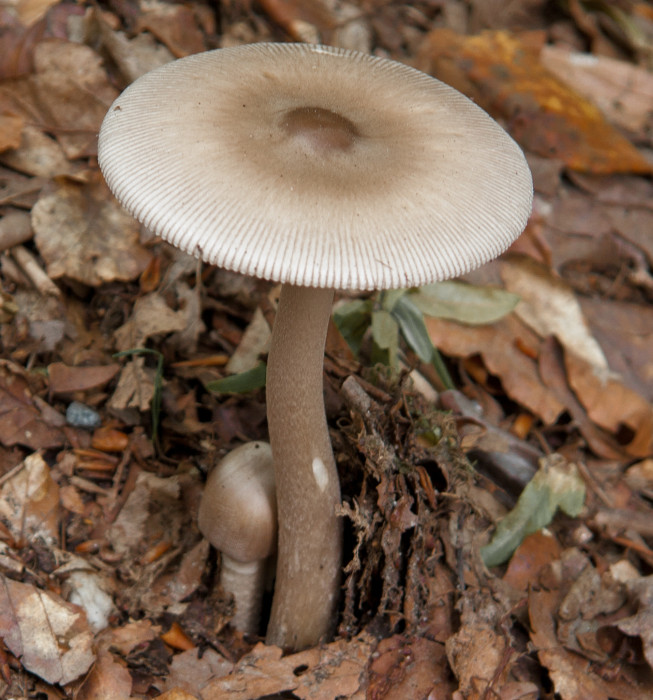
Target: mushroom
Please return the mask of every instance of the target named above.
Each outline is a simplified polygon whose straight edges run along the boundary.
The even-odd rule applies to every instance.
[[[268,559],[276,550],[277,524],[273,461],[269,443],[256,441],[244,444],[227,454],[212,471],[207,480],[203,493],[198,515],[199,530],[221,554],[220,583],[223,589],[233,595],[236,609],[231,624],[246,633],[254,634],[258,631],[261,605],[266,576]]]
[[[268,427],[275,465],[279,532],[276,584],[267,641],[298,650],[318,643],[333,631],[341,562],[340,490],[323,404],[323,357],[326,331],[335,289],[369,290],[417,286],[459,275],[499,255],[520,233],[528,220],[532,199],[532,177],[520,148],[489,116],[456,90],[406,65],[357,52],[317,45],[264,43],[206,52],[174,61],[139,78],[111,106],[100,131],[99,162],[110,188],[131,214],[170,243],[215,265],[283,284],[268,359],[267,390]]]

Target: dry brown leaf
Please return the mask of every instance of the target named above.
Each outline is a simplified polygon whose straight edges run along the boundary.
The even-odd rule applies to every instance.
[[[123,210],[111,195],[103,180],[98,176],[96,180],[84,185],[67,182],[61,182],[55,191],[41,196],[32,211],[32,222],[37,246],[46,263],[49,276],[53,279],[66,276],[91,286],[97,286],[109,281],[134,279],[146,268],[151,256],[139,243],[140,225]]]
[[[24,124],[24,119],[18,115],[0,113],[0,152],[11,149],[15,149],[19,147],[21,142],[21,137]]]
[[[332,700],[338,696],[359,700],[366,698],[364,687],[364,674],[375,646],[373,639],[364,633],[350,641],[339,640],[323,647],[311,649],[284,657],[280,648],[259,644],[237,663],[233,673],[213,681],[203,688],[201,694],[202,700],[246,700],[289,691],[302,700]]]
[[[543,530],[539,530],[524,539],[511,558],[503,580],[515,588],[525,592],[529,587],[537,582],[540,571],[548,564],[560,557],[561,546],[553,535]]]
[[[604,349],[611,368],[622,376],[624,381],[630,388],[641,392],[644,397],[653,400],[653,306],[640,303],[621,302],[604,298],[593,298],[585,297],[580,300],[584,314],[588,321],[593,333]]]
[[[131,653],[134,649],[140,645],[145,646],[156,638],[162,630],[148,619],[143,620],[131,621],[120,627],[105,630],[102,634],[99,640],[106,648],[110,648],[125,656]]]
[[[131,700],[132,677],[125,665],[116,659],[112,653],[107,649],[102,648],[98,653],[97,660],[91,671],[75,695],[76,700]]]
[[[97,366],[72,367],[60,362],[55,362],[48,365],[49,390],[55,394],[69,393],[94,389],[104,386],[108,382],[119,372],[120,366],[116,364]]]
[[[198,697],[189,693],[182,689],[178,688],[174,688],[158,696],[158,700],[198,700]]]
[[[235,374],[252,369],[260,362],[260,356],[268,351],[271,334],[270,327],[263,314],[259,306],[257,307],[250,323],[246,329],[238,346],[230,358],[225,368],[227,372]]]
[[[452,682],[444,645],[424,638],[411,638],[401,634],[380,641],[369,669],[369,682],[367,690],[367,697],[377,700],[405,700],[409,698],[429,698],[433,700],[444,700],[451,697],[456,685]]]
[[[499,688],[505,681],[509,669],[507,665],[502,668],[502,661],[506,646],[505,638],[499,635],[487,625],[483,625],[480,619],[475,623],[463,625],[446,643],[446,650],[450,665],[459,682],[459,688],[464,692],[468,692],[473,686],[473,681],[480,678],[485,686],[493,680]]]
[[[105,22],[101,12],[93,9],[90,22],[95,22],[96,31],[99,35],[103,50],[107,52],[122,75],[125,84],[129,84],[145,73],[173,60],[174,56],[165,46],[157,42],[153,36],[147,32],[139,34],[131,38],[127,38],[123,32],[115,31]]]
[[[591,364],[597,376],[607,377],[609,373],[608,364],[603,351],[593,336],[583,315],[581,307],[571,287],[559,277],[553,275],[549,268],[529,258],[518,256],[511,256],[501,261],[501,275],[507,290],[518,295],[521,299],[515,310],[517,315],[542,338],[553,336],[557,338],[563,346]]]
[[[531,590],[528,597],[531,628],[531,639],[537,650],[541,662],[548,669],[556,691],[563,700],[608,700],[608,696],[597,677],[590,672],[589,662],[562,647],[555,634],[555,615],[559,601],[559,592],[539,591]]]
[[[178,569],[172,574],[163,577],[156,583],[156,589],[169,600],[173,602],[180,602],[187,598],[198,589],[202,583],[202,579],[209,553],[210,546],[208,541],[204,538],[183,555]]]
[[[504,390],[510,397],[524,406],[547,423],[553,423],[564,409],[564,405],[555,396],[541,381],[535,361],[520,349],[520,345],[529,348],[538,348],[539,344],[537,337],[514,316],[511,315],[490,326],[466,326],[454,322],[425,317],[426,328],[434,345],[447,355],[455,357],[469,357],[473,355],[480,355],[489,371],[500,379]]]
[[[60,447],[66,439],[58,426],[53,425],[49,415],[45,415],[39,408],[31,393],[27,382],[21,371],[9,363],[0,361],[0,442],[6,446],[20,444],[35,449]],[[52,414],[56,413],[52,408]]]
[[[154,370],[145,367],[145,359],[141,357],[134,357],[121,371],[117,386],[108,403],[108,407],[113,411],[119,412],[130,408],[134,408],[140,411],[145,411],[149,409],[154,395]]]
[[[131,315],[127,322],[115,332],[116,348],[121,351],[143,347],[147,339],[153,336],[182,331],[186,328],[186,315],[183,310],[175,311],[168,306],[162,296],[156,291],[141,297],[136,301]]]
[[[622,459],[625,455],[616,442],[610,435],[592,422],[576,396],[569,386],[567,373],[563,364],[562,349],[555,339],[550,338],[545,341],[539,360],[540,375],[545,384],[564,405],[591,449],[596,454],[607,459]]]
[[[56,140],[45,134],[38,128],[27,123],[22,130],[20,143],[18,147],[0,153],[0,162],[22,173],[39,177],[52,178],[57,176],[71,174],[75,171],[75,167],[69,162],[63,150]],[[0,102],[2,99],[2,87],[0,87]]]
[[[604,173],[630,172],[650,173],[653,167],[636,148],[606,121],[597,107],[561,82],[539,62],[539,48],[530,46],[516,36],[504,31],[487,31],[475,36],[461,36],[447,29],[436,29],[429,34],[421,50],[419,67],[462,91],[493,115],[506,121],[509,132],[526,149],[543,156],[562,160],[569,168],[583,172]]]
[[[72,159],[97,155],[97,133],[106,112],[119,93],[109,82],[100,56],[83,44],[48,38],[38,44],[34,53],[35,72],[30,81],[31,93],[41,115],[41,125],[55,134],[67,157]]]
[[[169,49],[173,56],[177,58],[204,51],[206,48],[203,34],[198,25],[194,11],[190,6],[160,2],[154,2],[142,3],[142,13],[138,18],[134,31],[139,33],[147,30]]]
[[[635,457],[647,457],[653,452],[653,405],[640,394],[624,385],[618,378],[605,379],[597,375],[593,367],[572,352],[565,352],[564,359],[569,383],[591,420],[613,433],[625,451]]]
[[[84,614],[75,606],[65,602],[53,593],[0,576],[0,634],[6,646],[21,662],[25,669],[51,683],[66,684],[78,678],[88,670],[95,658],[92,648],[93,635],[88,626]]]
[[[50,8],[57,4],[59,0],[19,0],[16,4],[17,17],[23,25],[28,27],[42,19]]]
[[[165,686],[171,692],[175,689],[184,691],[199,696],[200,689],[213,679],[226,675],[232,672],[234,665],[211,648],[204,649],[200,657],[200,651],[197,647],[175,655],[171,663]]]
[[[33,541],[35,537],[50,545],[58,543],[59,537],[59,487],[51,476],[49,467],[38,452],[25,458],[20,469],[2,485],[0,492],[0,515],[16,540],[21,541],[27,538]]]
[[[650,134],[653,123],[653,76],[651,72],[628,62],[604,56],[574,52],[561,47],[547,45],[542,48],[540,58],[543,65],[565,83],[598,106],[610,121],[643,138]]]

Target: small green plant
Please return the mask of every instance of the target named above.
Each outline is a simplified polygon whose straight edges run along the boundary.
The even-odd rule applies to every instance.
[[[448,319],[470,324],[486,324],[495,322],[514,309],[519,300],[518,296],[503,290],[476,286],[456,281],[448,281],[411,289],[385,291],[367,299],[356,299],[341,305],[334,311],[334,321],[353,352],[358,356],[365,335],[370,328],[372,339],[372,361],[385,363],[394,368],[398,367],[400,335],[422,362],[433,364],[444,386],[449,389],[454,388],[453,382],[438,350],[433,346],[424,322],[424,316]]]
[[[266,382],[266,364],[261,361],[254,367],[248,370],[235,374],[224,377],[206,384],[207,390],[216,393],[221,393],[240,394],[255,390],[264,387]]]

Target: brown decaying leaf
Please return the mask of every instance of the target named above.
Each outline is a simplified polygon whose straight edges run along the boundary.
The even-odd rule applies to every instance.
[[[526,537],[511,558],[503,580],[515,588],[525,592],[533,582],[537,581],[540,571],[547,565],[554,561],[559,559],[562,549],[554,535],[540,530]]]
[[[361,700],[365,699],[364,682],[365,670],[376,645],[374,639],[365,633],[350,641],[339,640],[325,646],[282,657],[282,650],[276,647],[259,644],[248,654],[242,657],[231,674],[214,680],[201,690],[201,700],[246,700],[289,691],[302,700],[332,700],[338,696]]]
[[[520,319],[536,332],[542,338],[555,336],[565,348],[569,349],[592,365],[595,373],[599,376],[607,376],[609,372],[607,361],[602,349],[593,336],[583,315],[581,307],[571,287],[561,279],[553,274],[549,268],[529,258],[518,256],[509,256],[501,261],[500,266],[501,275],[507,290],[518,295],[521,299],[515,310]]]
[[[71,367],[61,362],[55,362],[48,365],[49,390],[55,394],[62,394],[95,389],[103,386],[111,380],[120,369],[119,365],[113,364],[98,366]]]
[[[568,351],[563,355],[569,383],[591,419],[599,425],[615,434],[626,452],[633,457],[647,457],[653,450],[653,405],[638,393],[627,387],[617,378],[603,378],[597,375],[593,367],[572,352]]]
[[[170,667],[170,671],[165,682],[165,687],[171,692],[176,689],[184,691],[198,697],[201,688],[211,681],[219,677],[228,675],[233,671],[234,665],[211,648],[206,648],[202,652],[197,647],[174,655]]]
[[[135,32],[149,31],[162,43],[168,48],[175,58],[177,58],[204,51],[206,47],[203,34],[200,29],[194,12],[191,6],[158,2],[144,7],[134,29]]]
[[[627,62],[606,56],[599,56],[571,51],[565,48],[554,46],[543,46],[540,55],[541,63],[562,81],[598,106],[610,121],[630,131],[640,140],[649,137],[653,123],[653,114],[651,107],[653,100],[653,76],[651,72]]]
[[[621,172],[651,173],[653,166],[617,131],[605,121],[598,108],[562,83],[539,62],[539,48],[530,46],[519,38],[504,31],[487,31],[475,36],[460,36],[448,29],[436,29],[429,34],[420,54],[419,67],[461,90],[494,116],[504,120],[511,135],[526,149],[547,157],[560,159],[571,169],[586,172],[607,174]]]
[[[49,467],[38,452],[27,456],[15,474],[4,483],[0,489],[0,515],[9,528],[15,540],[19,542],[37,539],[51,545],[58,543],[59,539],[59,487],[51,476]]]
[[[65,438],[58,426],[53,425],[37,406],[31,393],[23,370],[7,362],[0,362],[0,443],[6,446],[17,445],[24,445],[33,449],[52,448],[61,446],[64,442]]]
[[[7,648],[18,658],[26,669],[49,682],[64,685],[78,678],[88,670],[95,658],[92,648],[93,635],[87,624],[84,614],[77,607],[67,603],[53,593],[0,576],[0,634]]]
[[[91,671],[85,679],[75,696],[76,700],[130,700],[132,687],[132,677],[126,666],[113,655],[108,649],[102,648],[98,653],[96,662]]]
[[[184,310],[175,311],[168,306],[163,297],[155,291],[137,299],[130,317],[127,322],[116,331],[115,336],[117,349],[121,351],[143,347],[147,339],[155,335],[161,335],[184,330],[186,326],[186,315]]]
[[[480,355],[489,371],[500,379],[505,392],[548,424],[555,422],[565,407],[543,383],[539,377],[535,360],[520,350],[520,345],[529,348],[539,348],[540,339],[513,314],[490,326],[472,327],[441,319],[425,318],[426,327],[433,344],[442,352],[453,357],[468,357],[474,355]]]
[[[94,180],[85,185],[62,181],[53,192],[42,195],[32,211],[32,223],[35,233],[35,242],[47,265],[48,273],[53,280],[65,276],[91,286],[113,281],[135,279],[149,263],[150,255],[139,243],[140,225],[125,212],[111,195],[98,174]]]

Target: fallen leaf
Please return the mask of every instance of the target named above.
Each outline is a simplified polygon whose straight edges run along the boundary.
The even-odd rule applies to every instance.
[[[203,33],[198,26],[196,15],[192,7],[183,5],[158,2],[153,2],[143,6],[143,13],[139,16],[134,29],[135,34],[145,30],[150,32],[162,43],[168,48],[176,59],[187,55],[201,52],[206,49]]]
[[[61,430],[56,426],[50,424],[37,405],[31,393],[26,380],[20,371],[15,371],[10,363],[2,362],[0,366],[0,443],[6,446],[21,444],[34,449],[52,448],[60,446],[64,443],[65,438]]]
[[[555,537],[544,530],[539,530],[525,538],[511,557],[507,570],[503,577],[504,581],[517,589],[526,592],[529,587],[537,582],[539,573],[545,566],[558,559],[562,550],[561,546]]]
[[[14,537],[18,541],[39,539],[44,542],[51,545],[59,542],[59,487],[51,476],[49,467],[38,452],[25,458],[20,469],[2,485],[0,492],[0,514]]]
[[[444,645],[424,638],[412,638],[401,634],[381,640],[369,668],[368,677],[367,697],[382,700],[403,700],[417,698],[429,698],[433,700],[444,700],[451,697],[456,685],[451,680]]]
[[[120,207],[98,175],[96,179],[86,184],[79,184],[68,181],[60,182],[53,192],[42,195],[32,210],[32,225],[34,229],[36,244],[47,265],[48,274],[53,280],[65,276],[91,286],[96,286],[110,281],[135,279],[146,268],[151,256],[139,243],[140,225]]]
[[[557,46],[548,45],[541,48],[540,57],[543,66],[580,94],[595,103],[611,122],[624,128],[641,138],[649,134],[653,125],[651,107],[653,100],[653,75],[648,71],[629,62],[605,56],[576,52]]]
[[[231,356],[225,368],[231,374],[238,374],[256,367],[260,360],[260,356],[268,351],[271,335],[270,327],[259,306],[257,307],[251,320],[242,337],[241,341]]]
[[[170,666],[170,672],[166,680],[166,687],[171,692],[176,689],[199,696],[200,689],[213,679],[226,675],[232,672],[234,665],[211,648],[204,649],[200,657],[200,651],[197,647],[175,655]]]
[[[186,319],[183,310],[175,311],[168,306],[162,296],[156,292],[152,292],[137,299],[130,317],[127,322],[115,332],[117,350],[124,351],[143,347],[147,339],[152,336],[181,331],[186,327]]]
[[[338,696],[359,700],[366,697],[364,689],[364,673],[375,646],[373,639],[364,633],[350,641],[339,640],[330,644],[283,657],[281,648],[259,644],[248,654],[242,657],[231,674],[214,680],[202,689],[201,700],[245,700],[289,691],[302,700],[332,700]]]
[[[627,387],[617,378],[604,378],[597,375],[593,367],[569,350],[563,354],[570,386],[587,411],[588,415],[594,422],[613,433],[625,451],[635,457],[647,457],[653,452],[653,405],[637,392]]]
[[[54,594],[31,585],[18,582],[0,575],[0,634],[6,646],[21,662],[25,669],[49,682],[64,685],[78,678],[88,670],[95,658],[92,648],[93,635],[86,622],[84,614],[75,606],[67,603]]]
[[[425,317],[425,323],[434,346],[450,357],[468,357],[480,354],[488,370],[500,379],[504,390],[510,397],[524,406],[547,423],[554,423],[565,407],[541,381],[535,360],[519,347],[534,348],[537,355],[540,342],[536,335],[512,314],[489,326],[466,326],[455,322]]]
[[[75,695],[76,700],[131,700],[132,678],[127,668],[107,649],[102,648],[98,653],[97,661]]]
[[[97,155],[97,133],[106,112],[119,93],[109,81],[100,56],[89,47],[83,44],[56,39],[46,39],[37,45],[34,52],[34,74],[30,79],[30,93],[41,115],[40,125],[55,134],[67,157],[72,159]]]
[[[15,149],[20,146],[24,120],[21,116],[9,114],[0,114],[0,153],[9,149]]]
[[[561,279],[553,275],[547,267],[529,258],[511,256],[501,261],[501,275],[507,289],[521,298],[514,312],[543,339],[550,335],[556,337],[565,348],[572,350],[575,354],[591,364],[596,375],[600,377],[609,377],[609,368],[603,351],[593,336],[583,315],[581,307],[571,287]]]
[[[425,315],[457,321],[461,323],[474,324],[490,324],[500,319],[513,310],[519,302],[519,296],[502,289],[482,286],[477,286],[458,281],[446,281],[421,287],[413,292],[409,292],[409,298]]]
[[[571,517],[577,516],[583,507],[585,498],[585,485],[578,473],[576,465],[565,461],[561,455],[553,454],[541,459],[540,469],[520,495],[516,505],[499,523],[489,543],[480,550],[484,562],[488,567],[500,565],[509,559],[526,536],[548,525],[553,518],[558,508]]]
[[[49,390],[55,394],[69,393],[94,389],[104,386],[121,370],[119,364],[113,364],[98,366],[91,366],[71,367],[59,361],[48,365]]]
[[[631,143],[606,121],[597,107],[563,83],[539,62],[539,48],[532,47],[516,36],[505,31],[487,31],[475,36],[461,36],[448,29],[437,29],[430,32],[421,50],[418,67],[443,80],[473,99],[495,117],[505,120],[509,132],[525,149],[546,157],[562,160],[572,170],[595,173],[615,173],[619,172],[650,173],[653,168]]]

